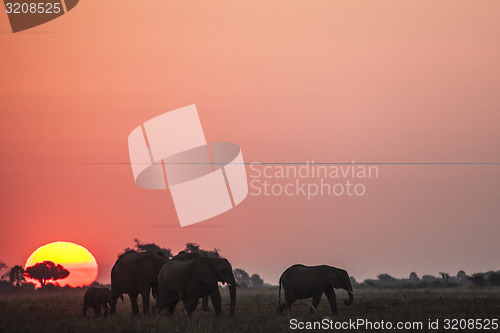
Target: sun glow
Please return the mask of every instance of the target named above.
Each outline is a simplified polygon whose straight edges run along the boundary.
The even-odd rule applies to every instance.
[[[98,271],[98,267],[95,258],[88,250],[81,246],[73,243],[68,242],[58,241],[40,247],[30,255],[25,265],[25,269],[36,264],[45,261],[51,261],[55,263],[64,266],[70,273],[67,278],[55,281],[61,286],[66,286],[77,287],[92,284],[96,279]],[[40,287],[39,282],[30,278],[26,278],[28,282],[36,283]]]

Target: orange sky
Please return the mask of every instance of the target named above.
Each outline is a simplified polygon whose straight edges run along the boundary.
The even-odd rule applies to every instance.
[[[331,198],[249,197],[233,210],[203,223],[180,229],[169,193],[140,189],[135,185],[129,165],[128,161],[127,136],[137,125],[161,113],[195,103],[208,141],[233,141],[241,146],[245,161],[276,162],[500,162],[498,148],[500,141],[500,30],[498,1],[318,1],[177,1],[85,0],[63,17],[28,31],[12,34],[4,11],[0,12],[0,220],[0,260],[12,265],[23,264],[31,253],[43,244],[63,240],[83,245],[95,256],[100,268],[98,281],[109,282],[110,269],[121,249],[133,245],[134,238],[181,250],[186,242],[195,241],[205,248],[219,247],[235,266],[261,274],[268,283],[276,283],[283,269],[294,263],[316,264],[325,263],[345,268],[359,280],[384,272],[401,278],[415,270],[419,275],[464,269],[468,273],[498,268],[500,166],[381,166],[379,179],[371,181],[363,198]]]

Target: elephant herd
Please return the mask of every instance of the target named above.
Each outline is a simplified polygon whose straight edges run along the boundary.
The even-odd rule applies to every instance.
[[[221,315],[221,298],[218,283],[227,284],[230,296],[230,317],[234,316],[236,301],[236,289],[237,285],[230,262],[224,258],[210,258],[197,253],[187,253],[183,251],[171,259],[167,258],[160,253],[128,251],[120,256],[111,270],[111,290],[104,288],[89,288],[84,296],[83,315],[85,316],[88,308],[93,307],[96,316],[101,316],[101,308],[104,308],[104,315],[115,313],[117,300],[121,298],[123,303],[123,294],[128,294],[132,305],[132,315],[139,315],[139,310],[137,301],[140,294],[143,305],[143,313],[148,314],[150,310],[150,294],[154,296],[159,312],[166,312],[169,316],[173,316],[177,302],[181,301],[189,318],[195,310],[201,297],[203,310],[208,311],[208,298],[210,298],[217,318]],[[349,276],[345,270],[325,265],[315,266],[293,265],[282,274],[279,281],[279,299],[278,314],[290,309],[292,303],[299,299],[312,298],[312,306],[316,309],[324,292],[329,302],[332,314],[336,315],[338,311],[334,289],[346,289],[350,299],[344,305],[351,305],[353,301],[353,291]],[[281,304],[281,286],[284,290],[285,302]]]

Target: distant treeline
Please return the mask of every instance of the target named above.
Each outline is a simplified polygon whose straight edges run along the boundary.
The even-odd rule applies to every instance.
[[[68,286],[62,287],[59,285],[58,280],[62,280],[69,275],[69,272],[62,266],[49,261],[44,261],[26,269],[26,270],[20,265],[9,267],[0,261],[0,291],[17,290],[23,290],[30,291],[35,290],[35,284],[26,281],[26,277],[38,280],[41,284],[43,290],[49,291],[79,289]],[[241,288],[261,288],[269,285],[264,283],[259,274],[249,274],[244,270],[240,268],[236,268],[233,272],[237,283]],[[145,252],[150,251],[160,253],[166,257],[171,258],[174,256],[170,248],[164,248],[154,243],[142,243],[136,238],[132,247],[125,248],[122,252],[117,254],[117,257],[129,251]],[[211,250],[203,249],[197,244],[191,242],[186,244],[183,252],[192,253],[199,253],[205,256],[215,258],[221,257],[220,250],[215,248]],[[100,287],[109,287],[109,285],[102,285],[95,281],[91,286]]]
[[[420,277],[413,271],[408,278],[399,279],[385,273],[377,275],[377,279],[368,279],[359,284],[352,276],[351,281],[354,288],[435,288],[468,286],[475,287],[500,286],[500,271],[491,271],[484,273],[475,273],[468,276],[465,271],[461,270],[454,276],[444,272],[439,272],[439,276],[427,275]],[[57,280],[63,280],[66,276],[64,267],[47,261],[42,264],[37,264],[24,270],[23,266],[17,265],[9,267],[0,261],[0,291],[17,290],[35,290],[35,285],[26,281],[25,277],[30,277],[40,281],[44,290],[68,290],[81,288],[60,287]],[[236,268],[233,272],[236,281],[241,288],[258,288],[273,286],[265,283],[257,273],[251,275],[241,268]],[[164,248],[154,243],[142,243],[136,238],[133,246],[129,247],[118,253],[117,257],[128,251],[135,251],[140,252],[151,251],[163,254],[166,257],[171,258],[175,255],[170,248]],[[199,253],[205,256],[215,258],[221,257],[221,251],[215,248],[211,250],[203,249],[196,243],[187,243],[183,251],[189,253]],[[108,286],[94,282],[91,286]]]
[[[439,272],[439,276],[427,275],[420,277],[414,272],[410,273],[408,278],[399,279],[385,273],[377,275],[377,279],[369,279],[365,280],[361,283],[358,283],[352,276],[351,281],[354,287],[381,288],[437,288],[448,287],[471,286],[475,287],[500,286],[500,271],[489,271],[485,273],[475,273],[468,276],[462,269],[454,276],[444,272]]]

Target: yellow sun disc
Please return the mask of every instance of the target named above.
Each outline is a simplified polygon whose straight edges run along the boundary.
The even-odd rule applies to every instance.
[[[60,264],[70,272],[69,277],[55,281],[61,286],[67,285],[73,287],[77,287],[92,284],[96,279],[98,271],[98,267],[94,256],[86,249],[79,245],[69,242],[58,241],[40,247],[35,251],[31,255],[26,262],[25,269],[36,264],[45,261],[51,261],[56,264]],[[34,283],[40,286],[39,282],[28,277],[26,281]]]

